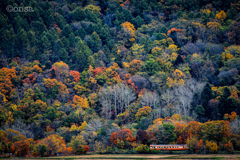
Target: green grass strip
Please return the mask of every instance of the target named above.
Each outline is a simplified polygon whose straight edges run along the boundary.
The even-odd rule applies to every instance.
[[[35,159],[63,159],[67,160],[74,159],[158,159],[156,158],[152,158],[138,157],[69,157],[65,158],[57,157],[50,157],[46,158],[42,157],[39,157]]]
[[[145,157],[68,157],[64,158],[60,157],[46,157],[48,158],[43,157],[39,157],[37,158],[28,158],[31,159],[63,159],[67,160],[74,159],[224,159],[224,157],[161,157],[157,158]]]
[[[160,158],[155,158],[158,159],[224,159],[224,157],[162,157]]]
[[[60,159],[64,160],[63,159],[67,160],[76,159],[139,159],[137,160],[144,159],[224,159],[224,157],[161,157],[157,158],[145,157],[43,157],[29,158],[19,157],[15,157],[18,159]],[[0,158],[1,159],[12,159],[10,158]],[[240,158],[240,157],[236,157],[236,158]]]

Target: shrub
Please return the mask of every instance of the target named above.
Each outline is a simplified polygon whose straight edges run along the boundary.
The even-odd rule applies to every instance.
[[[206,143],[204,147],[207,152],[213,153],[217,153],[218,149],[218,147],[217,143],[209,141],[206,141]]]
[[[137,153],[149,153],[149,147],[146,145],[142,145],[138,146],[135,150],[139,152]]]

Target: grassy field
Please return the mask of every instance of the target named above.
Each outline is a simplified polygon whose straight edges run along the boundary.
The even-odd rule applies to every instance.
[[[86,159],[97,160],[109,160],[122,159],[120,160],[134,159],[138,160],[145,159],[149,160],[154,159],[180,159],[206,159],[228,159],[235,160],[240,159],[240,154],[205,154],[207,155],[199,154],[184,154],[174,155],[168,154],[164,155],[150,154],[152,155],[144,154],[112,154],[104,155],[100,154],[96,154],[94,155],[85,155],[71,156],[67,156],[49,157],[45,157],[35,158],[38,159],[43,159],[48,160],[59,159],[63,160],[76,159],[82,160]],[[25,157],[24,160],[27,160]]]

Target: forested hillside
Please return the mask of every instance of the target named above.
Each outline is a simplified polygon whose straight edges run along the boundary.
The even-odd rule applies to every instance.
[[[189,150],[185,153],[232,153],[240,151],[240,4],[240,0],[172,0],[56,0],[52,1],[38,0],[0,0],[0,130],[0,156],[5,157],[11,156],[28,157],[81,154],[91,151],[98,153],[150,153],[149,144],[188,144]]]

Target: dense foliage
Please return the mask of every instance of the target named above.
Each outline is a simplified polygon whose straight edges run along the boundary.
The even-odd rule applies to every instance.
[[[232,153],[240,149],[240,81],[240,0],[234,0],[166,0],[93,0],[89,1],[83,0],[46,1],[42,0],[0,0],[0,136],[0,154],[5,157],[12,155],[23,157],[51,156],[61,154],[85,154],[88,150],[100,153],[124,153],[129,152],[150,153],[149,144],[188,144],[190,153],[210,153],[225,152]],[[19,11],[25,7],[32,7],[32,11]],[[16,9],[11,12],[5,8],[10,5]]]

